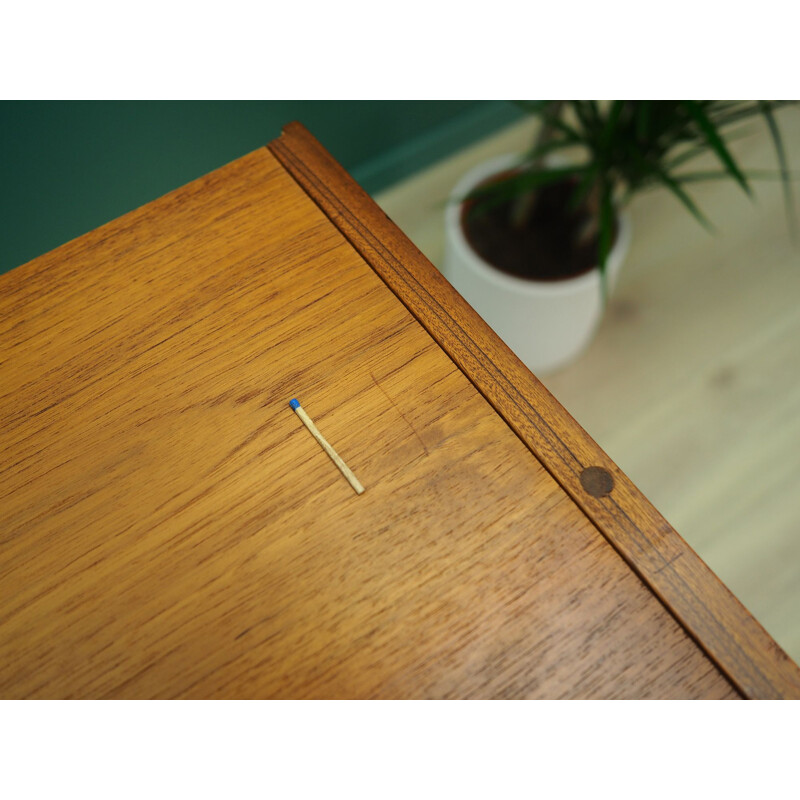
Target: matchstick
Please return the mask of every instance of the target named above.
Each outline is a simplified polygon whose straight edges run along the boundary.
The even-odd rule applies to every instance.
[[[333,448],[321,434],[313,422],[301,406],[297,399],[291,399],[290,405],[317,441],[334,462],[355,491],[359,495],[364,492],[364,488],[352,472]]]

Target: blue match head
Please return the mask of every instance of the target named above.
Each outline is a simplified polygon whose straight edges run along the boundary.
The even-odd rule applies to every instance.
[[[296,399],[291,399],[290,402],[290,407],[295,410],[300,407],[300,402]]]

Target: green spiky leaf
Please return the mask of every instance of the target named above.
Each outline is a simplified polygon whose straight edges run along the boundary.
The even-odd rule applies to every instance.
[[[796,218],[794,208],[794,199],[788,164],[781,134],[774,116],[772,105],[765,101],[759,101],[759,107],[767,122],[778,160],[783,186],[785,206],[787,217],[787,222],[792,238],[796,240],[797,236]]]
[[[608,286],[607,265],[608,257],[612,244],[614,221],[614,215],[611,188],[607,183],[603,182],[601,186],[600,219],[598,247],[599,251],[599,265],[601,281],[603,304],[608,300]]]
[[[714,124],[708,117],[700,102],[696,101],[685,101],[686,108],[707,140],[711,148],[717,155],[719,159],[732,176],[742,187],[747,194],[751,194],[749,184],[728,150]]]
[[[704,227],[709,231],[713,231],[713,227],[709,221],[696,205],[692,199],[675,179],[659,167],[655,170],[660,181],[677,197],[699,222]]]

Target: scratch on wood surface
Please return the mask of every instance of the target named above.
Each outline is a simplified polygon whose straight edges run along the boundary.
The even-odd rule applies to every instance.
[[[408,420],[399,408],[381,385],[377,381],[372,371],[370,369],[370,375],[375,385],[384,395],[393,407],[400,415],[406,423],[411,429],[422,446],[426,455],[430,455],[428,449],[421,437],[413,425]]]
[[[682,557],[683,553],[679,553],[673,557],[668,561],[661,567],[655,571],[656,575],[672,565]]]

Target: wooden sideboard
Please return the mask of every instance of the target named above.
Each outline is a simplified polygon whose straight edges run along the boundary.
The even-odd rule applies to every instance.
[[[590,697],[771,698],[800,696],[799,669],[634,486],[303,126],[292,124],[271,144],[0,277],[0,698],[423,698]],[[288,406],[295,396],[366,488],[358,496]]]

